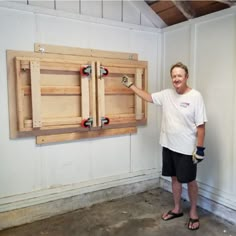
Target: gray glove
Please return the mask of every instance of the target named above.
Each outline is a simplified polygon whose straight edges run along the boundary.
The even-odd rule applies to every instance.
[[[129,77],[127,75],[123,75],[121,83],[128,88],[130,88],[133,84],[133,82],[131,82]]]

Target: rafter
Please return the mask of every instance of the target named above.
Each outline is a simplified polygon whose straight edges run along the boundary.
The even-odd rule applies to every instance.
[[[236,1],[234,0],[217,0],[215,1],[223,3],[229,6],[230,7],[236,5]]]
[[[181,12],[187,19],[192,19],[194,18],[196,14],[194,10],[192,8],[189,2],[190,1],[182,1],[176,0],[172,0],[172,1],[174,4]]]

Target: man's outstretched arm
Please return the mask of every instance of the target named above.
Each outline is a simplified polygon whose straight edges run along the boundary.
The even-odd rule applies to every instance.
[[[124,75],[122,78],[122,84],[128,88],[129,88],[134,91],[134,93],[140,97],[141,98],[148,102],[153,103],[153,101],[151,96],[152,95],[147,92],[141,89],[136,87],[133,83],[134,82],[131,82],[128,76]]]

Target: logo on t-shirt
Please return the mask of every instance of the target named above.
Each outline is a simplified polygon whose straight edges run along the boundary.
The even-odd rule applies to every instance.
[[[187,108],[190,104],[191,103],[185,102],[181,102],[180,105],[182,107]]]

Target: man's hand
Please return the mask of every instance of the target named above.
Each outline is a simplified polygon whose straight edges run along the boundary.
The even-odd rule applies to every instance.
[[[197,164],[202,161],[205,157],[204,153],[205,147],[203,147],[197,146],[196,150],[194,152],[192,157],[194,165],[195,164]]]
[[[127,75],[123,75],[121,83],[128,88],[130,88],[133,84],[133,82],[131,82],[129,77]]]

